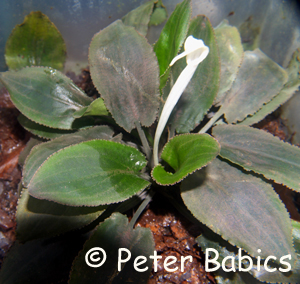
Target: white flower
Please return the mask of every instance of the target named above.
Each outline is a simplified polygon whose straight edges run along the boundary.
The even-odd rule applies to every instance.
[[[209,47],[208,47],[204,44],[203,40],[194,38],[193,36],[189,36],[186,40],[184,44],[184,49],[185,51],[178,55],[171,61],[170,66],[171,66],[178,60],[186,56],[186,60],[187,64],[195,65],[197,68],[197,65],[203,61],[207,56],[209,52]]]
[[[187,65],[184,70],[180,74],[171,90],[163,108],[157,127],[154,139],[153,156],[154,162],[154,166],[158,165],[158,147],[160,138],[163,131],[171,113],[181,96],[196,70],[198,64],[202,62],[207,56],[209,52],[209,47],[207,47],[201,39],[197,39],[190,35],[186,40],[184,44],[184,49],[185,51],[178,55],[171,61],[170,66],[171,66],[178,60],[186,56]]]

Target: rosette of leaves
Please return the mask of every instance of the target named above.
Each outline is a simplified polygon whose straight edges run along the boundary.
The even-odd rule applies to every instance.
[[[106,283],[128,283],[147,283],[150,271],[139,273],[132,269],[134,256],[152,254],[155,249],[149,229],[134,228],[135,222],[154,194],[164,194],[187,216],[195,216],[204,232],[197,240],[201,248],[216,247],[223,251],[221,258],[231,254],[235,258],[236,248],[240,248],[254,259],[274,255],[277,259],[290,253],[293,270],[288,274],[251,271],[245,281],[232,266],[230,276],[221,274],[217,278],[218,283],[253,283],[253,277],[259,280],[273,282],[287,281],[293,283],[300,277],[298,248],[292,245],[297,244],[289,215],[283,203],[273,189],[270,180],[282,184],[298,192],[300,188],[300,149],[250,126],[262,119],[291,97],[300,85],[296,52],[285,70],[258,49],[244,52],[238,30],[224,21],[214,29],[206,16],[191,17],[191,2],[186,0],[178,4],[166,23],[157,42],[152,47],[144,37],[150,24],[157,24],[166,18],[161,1],[150,1],[97,33],[92,40],[89,51],[89,62],[92,79],[100,95],[98,99],[92,100],[68,78],[52,66],[44,67],[31,66],[18,70],[12,70],[0,74],[0,81],[8,90],[12,100],[21,113],[20,122],[26,129],[48,141],[37,140],[27,147],[27,158],[22,158],[23,172],[17,214],[17,241],[5,261],[0,276],[0,283],[35,283],[52,283],[68,277],[52,273],[50,263],[60,263],[63,254],[69,254],[71,259],[65,265],[71,271],[68,283],[95,283],[101,279]],[[209,55],[199,66],[169,118],[160,147],[161,164],[153,168],[152,157],[153,129],[170,89],[186,65],[183,58],[170,67],[171,60],[182,50],[185,39],[190,35],[203,40],[210,50]],[[99,245],[109,253],[107,264],[98,268],[88,267],[84,262],[85,252]],[[132,259],[118,272],[116,256],[121,245],[132,251]],[[121,213],[140,203],[142,203],[130,222]],[[77,257],[66,244],[70,238],[74,240],[74,248],[84,248]],[[152,267],[150,259],[144,266]],[[178,184],[181,192],[181,197],[177,195]],[[218,121],[217,126],[206,133]],[[37,266],[41,273],[36,275]],[[275,261],[272,265],[280,265]],[[206,123],[208,117],[213,117]]]

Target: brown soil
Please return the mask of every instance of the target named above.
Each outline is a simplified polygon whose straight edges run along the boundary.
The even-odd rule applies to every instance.
[[[143,213],[140,219],[137,223],[137,226],[145,227],[151,229],[155,243],[155,249],[162,258],[158,261],[157,272],[152,271],[148,284],[175,283],[207,284],[211,283],[215,283],[213,276],[204,270],[204,257],[196,243],[195,238],[201,234],[200,229],[177,212],[175,208],[160,196],[156,196],[150,204],[148,209]],[[166,272],[163,266],[165,258],[169,256],[175,256],[177,260],[176,264],[169,267],[174,269],[179,268],[174,272]],[[186,261],[182,272],[181,270],[181,257],[185,257],[187,256],[192,256],[192,262]]]
[[[28,139],[26,133],[19,124],[17,120],[18,111],[15,108],[10,100],[9,95],[3,87],[0,91],[0,150],[1,148],[0,157],[0,264],[5,254],[14,241],[15,239],[15,214],[17,202],[17,187],[21,177],[21,173],[18,167],[18,158],[20,153],[24,148]]]
[[[66,75],[80,88],[90,97],[92,97],[95,99],[100,96],[94,85],[91,79],[90,73],[88,68],[86,68],[82,70],[81,74],[77,75],[73,72],[67,72]]]

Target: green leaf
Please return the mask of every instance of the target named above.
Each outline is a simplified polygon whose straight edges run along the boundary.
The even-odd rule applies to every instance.
[[[218,159],[214,159],[207,167],[198,171],[191,175],[182,182],[181,187],[183,201],[196,218],[206,225],[212,230],[234,245],[243,249],[251,255],[257,257],[259,254],[263,259],[272,254],[278,258],[290,253],[294,257],[294,252],[291,233],[291,225],[289,215],[285,207],[273,189],[271,185],[249,174],[246,174],[241,171]],[[260,255],[256,249],[262,249]]]
[[[18,206],[16,215],[17,227],[16,231],[18,240],[24,242],[34,239],[54,236],[88,225],[102,214],[106,208],[105,206],[91,207],[72,207],[45,200],[41,200],[34,198],[28,194],[28,189],[23,189],[21,197],[18,202]]]
[[[23,168],[23,174],[22,183],[24,187],[27,187],[31,179],[35,173],[44,162],[53,154],[59,150],[71,145],[77,144],[81,142],[90,140],[99,139],[103,139],[108,140],[112,139],[113,131],[107,126],[97,126],[95,127],[79,131],[73,134],[68,134],[53,140],[38,145],[32,149],[28,157],[26,158],[24,167]]]
[[[293,231],[292,231],[294,242],[294,246],[296,250],[296,252],[299,256],[300,254],[300,222],[293,220],[292,219],[292,223]]]
[[[261,36],[261,27],[256,22],[255,24],[252,16],[249,16],[239,27],[239,31],[241,35],[242,39],[243,45],[244,50],[254,50],[254,49],[259,47],[260,46]]]
[[[15,27],[7,41],[6,45],[5,56],[6,63],[10,69],[20,69],[27,66],[48,66],[62,71],[66,57],[66,46],[62,36],[55,26],[46,15],[38,11],[39,12],[32,12],[27,16],[25,18],[23,23]]]
[[[117,123],[129,132],[135,127],[135,122],[139,122],[145,126],[149,126],[155,121],[159,104],[159,92],[158,88],[159,84],[157,60],[151,46],[147,43],[146,39],[135,31],[134,28],[126,26],[119,20],[107,27],[94,36],[90,46],[89,54],[89,58],[92,80],[104,101],[107,108],[114,118]]]
[[[299,57],[300,53],[300,49],[295,51],[287,69],[286,70],[288,73],[288,81],[278,95],[274,98],[267,104],[263,105],[261,109],[251,116],[247,117],[246,119],[238,124],[245,125],[251,125],[260,121],[269,114],[276,110],[280,106],[290,99],[295,92],[299,89],[300,83],[299,73],[300,64]]]
[[[253,171],[260,174],[264,175],[267,179],[271,179],[278,183],[283,184],[296,191],[300,191],[300,149],[282,141],[270,134],[261,130],[245,126],[233,125],[221,125],[213,128],[213,134],[221,145],[221,150],[220,155],[225,158],[249,171]]]
[[[215,278],[218,284],[261,284],[261,282],[257,280],[247,273],[243,272],[235,272],[237,273],[231,272],[225,272],[221,267],[218,271],[214,272]]]
[[[277,270],[273,272],[269,272],[265,270],[264,266],[260,266],[260,271],[257,271],[257,266],[255,265],[254,264],[253,268],[250,273],[254,277],[262,282],[275,283],[284,283],[297,284],[299,283],[300,275],[300,255],[298,255],[298,259],[297,259],[293,269],[291,271],[284,273],[280,272],[276,266],[268,266],[269,269],[273,269],[276,268]],[[289,261],[286,258],[285,261]]]
[[[148,29],[148,25],[150,21],[150,17],[152,13],[154,6],[154,1],[152,0],[147,2],[135,9],[131,11],[122,18],[122,20],[125,25],[134,27],[138,32],[144,36],[146,36]]]
[[[24,164],[26,159],[33,147],[43,142],[43,140],[39,138],[35,138],[31,137],[28,142],[27,142],[25,147],[22,151],[19,156],[18,163],[23,167]]]
[[[61,283],[68,279],[68,272],[70,269],[74,258],[78,253],[82,246],[84,241],[84,237],[78,237],[75,233],[71,237],[69,236],[54,240],[45,239],[32,241],[22,244],[17,241],[14,244],[7,255],[2,266],[0,274],[0,284],[44,284]]]
[[[198,16],[192,20],[189,28],[188,35],[192,35],[196,38],[204,40],[205,45],[209,46],[210,51],[206,59],[199,64],[196,71],[175,107],[169,120],[169,122],[178,133],[188,133],[196,127],[203,118],[207,111],[211,106],[218,91],[220,71],[220,65],[218,51],[213,29],[208,19],[204,16]],[[186,60],[180,59],[172,68],[172,80],[175,81],[186,66]]]
[[[236,273],[232,272],[224,272],[222,268],[221,268],[214,272],[217,283],[238,284],[246,283],[244,284],[262,283],[252,277],[255,277],[263,282],[267,282],[276,283],[280,282],[287,283],[297,283],[300,278],[300,264],[299,260],[300,244],[299,239],[300,233],[299,229],[300,227],[298,222],[291,220],[293,229],[292,233],[294,246],[298,255],[295,265],[291,272],[285,273],[278,272],[279,265],[269,262],[272,266],[268,265],[269,269],[276,267],[277,271],[271,272],[267,272],[264,267],[264,260],[261,260],[260,271],[257,270],[257,259],[252,258],[253,267],[248,273],[242,272],[238,272],[239,259],[238,258],[238,249],[234,247],[206,227],[205,226],[203,234],[196,239],[203,252],[208,248],[213,248],[217,250],[219,254],[218,262],[222,263],[223,259],[228,256],[234,257],[235,261],[235,267],[237,271]],[[242,260],[242,263],[247,267],[249,267],[249,261]],[[284,260],[287,261],[293,266],[293,261],[286,259]]]
[[[154,25],[156,26],[163,23],[167,18],[167,13],[166,9],[161,0],[157,0],[155,3],[152,15],[150,17],[149,26]]]
[[[206,252],[206,249],[214,249],[218,252],[219,256],[216,260],[221,264],[225,257],[233,257],[234,261],[235,269],[239,268],[238,267],[237,248],[232,246],[218,235],[210,230],[206,227],[201,227],[202,234],[196,238],[198,244],[205,255],[205,260],[211,255],[215,257],[214,253],[210,253]],[[243,273],[225,272],[222,267],[217,270],[213,272],[217,283],[222,284],[247,284],[245,283],[253,284],[250,282],[244,282],[241,277],[248,274],[241,272]],[[230,264],[229,261],[225,263],[226,265]],[[232,268],[230,266],[226,268]],[[253,279],[254,278],[250,276]]]
[[[215,102],[220,102],[226,93],[231,87],[237,75],[239,67],[242,61],[243,55],[243,48],[240,35],[236,27],[229,25],[227,20],[223,20],[215,29],[215,35],[219,51],[221,66],[220,81],[220,85],[218,93],[215,99]]]
[[[202,251],[205,253],[207,249],[214,249],[218,252],[219,256],[216,260],[221,264],[226,257],[234,258],[234,266],[237,272],[226,272],[221,268],[214,272],[215,278],[217,281],[217,283],[236,284],[256,284],[260,282],[251,276],[247,273],[243,272],[238,272],[239,266],[238,252],[238,248],[233,246],[223,239],[218,235],[214,233],[206,227],[203,227],[204,231],[196,240]],[[226,264],[227,268],[232,268],[231,263],[227,259]],[[215,257],[214,253],[209,253],[204,257],[208,258],[210,254]],[[245,254],[244,252],[240,253],[244,256]]]
[[[77,87],[72,81],[60,72],[51,68],[43,67],[28,67],[17,71],[11,71],[0,73],[0,79],[10,94],[11,99],[20,112],[32,121],[49,127],[63,129],[72,129],[72,125],[74,121],[73,113],[85,106],[87,106],[91,103],[92,99],[85,95],[82,90]]]
[[[244,54],[244,58],[235,81],[234,82],[231,89],[224,98],[223,103],[221,108],[228,123],[231,123],[243,120],[246,116],[253,114],[259,110],[263,105],[267,103],[279,93],[287,81],[288,77],[287,72],[258,49],[251,51],[246,51]]]
[[[78,129],[66,130],[54,128],[52,128],[42,125],[36,123],[32,121],[25,116],[21,114],[20,114],[17,119],[22,126],[25,129],[38,137],[48,139],[53,139],[61,136],[66,134],[70,134],[75,132],[79,130]]]
[[[251,270],[249,273],[242,272],[238,271],[239,267],[239,263],[238,248],[234,247],[227,242],[219,236],[214,233],[206,227],[204,229],[204,233],[196,239],[201,248],[204,253],[206,248],[212,248],[217,250],[219,254],[217,261],[221,264],[225,257],[229,256],[234,258],[234,263],[236,272],[226,272],[221,268],[214,272],[215,278],[217,281],[217,283],[225,284],[258,284],[262,282],[260,282],[248,273],[253,274]],[[249,267],[249,261],[241,259],[242,264],[244,268]],[[253,267],[256,269],[257,260],[254,258],[250,258],[252,259]],[[260,264],[263,265],[264,261],[263,259]],[[227,260],[226,264],[228,265],[229,261]],[[269,273],[271,276],[275,273]],[[279,278],[278,280],[273,282],[279,282]],[[264,270],[263,266],[260,268]],[[244,255],[243,251],[241,255]]]
[[[297,258],[295,264],[292,264],[292,261],[288,261],[288,259],[285,259],[285,261],[291,262],[292,266],[292,270],[289,272],[283,273],[277,270],[273,272],[269,272],[265,270],[265,268],[261,266],[259,271],[257,270],[257,266],[256,264],[250,272],[253,276],[263,282],[269,282],[274,283],[274,282],[299,284],[300,274],[300,237],[299,239],[300,233],[300,223],[292,220],[292,224],[293,228],[292,232],[293,236],[294,246],[296,250],[297,256]]]
[[[165,85],[169,76],[169,65],[174,57],[176,56],[180,49],[186,37],[188,31],[191,14],[191,7],[190,0],[185,0],[177,5],[165,25],[162,31],[158,40],[154,46],[154,50],[156,54],[159,63],[160,77],[160,88],[162,89]]]
[[[196,170],[201,168],[206,165],[218,155],[219,151],[219,143],[208,134],[186,134],[184,135],[176,136],[166,144],[160,157],[171,166],[175,171],[175,173],[167,172],[162,165],[159,165],[154,168],[152,172],[152,176],[158,184],[164,185],[168,185],[177,183]]]
[[[223,239],[222,240],[221,236],[216,234],[212,231],[206,226],[200,225],[201,231],[201,235],[196,238],[196,241],[201,249],[203,253],[206,253],[206,249],[214,249],[218,251],[219,255],[220,256],[216,259],[220,264],[225,259],[223,258],[230,256],[235,258],[238,253],[238,249],[227,242]],[[238,265],[237,259],[235,259],[235,265]]]
[[[83,249],[75,260],[71,272],[69,284],[94,283],[99,283],[100,278],[102,283],[122,284],[129,283],[135,283],[144,284],[148,283],[149,278],[152,267],[152,261],[149,257],[155,251],[154,243],[150,229],[138,227],[134,229],[128,223],[128,218],[118,213],[114,213],[111,217],[101,224],[85,244]],[[90,267],[86,264],[85,259],[87,252],[94,247],[101,247],[106,253],[107,258],[103,265],[97,268]],[[129,250],[131,254],[130,260],[122,265],[121,271],[118,271],[118,261],[119,249],[124,248]],[[134,261],[138,256],[142,256],[146,257],[146,262],[137,267],[140,269],[147,268],[146,272],[139,272],[134,269]],[[127,253],[121,251],[119,256],[123,259],[127,258]],[[98,250],[99,254],[96,255],[101,258],[99,262],[103,259],[103,253]],[[92,262],[93,265],[98,263]]]
[[[298,84],[290,87],[284,87],[277,96],[272,99],[271,101],[262,106],[262,108],[252,115],[247,117],[246,119],[240,122],[237,123],[240,125],[246,125],[248,126],[257,123],[262,120],[269,114],[273,112],[290,99],[293,95],[298,89],[300,85],[300,79]]]
[[[87,107],[85,107],[74,113],[73,115],[75,118],[79,118],[83,116],[105,116],[109,115],[109,113],[106,108],[104,102],[102,98],[99,98],[95,100]]]
[[[144,157],[139,151],[132,147],[110,141],[100,140],[92,140],[67,147],[55,153],[47,159],[35,173],[28,186],[29,194],[37,198],[49,200],[72,206],[96,206],[123,201],[145,189],[150,183],[140,177],[140,171],[145,167],[147,162]]]

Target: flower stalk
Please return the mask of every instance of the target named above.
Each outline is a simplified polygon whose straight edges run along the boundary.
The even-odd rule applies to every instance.
[[[222,108],[220,108],[208,122],[198,133],[201,134],[207,132],[214,124],[224,113]]]
[[[194,74],[198,66],[207,56],[209,52],[209,47],[207,47],[201,39],[197,39],[190,35],[186,40],[184,46],[184,52],[178,55],[171,61],[170,66],[171,66],[178,60],[184,57],[186,57],[187,66],[186,66],[177,79],[169,94],[162,111],[156,130],[154,141],[153,154],[154,166],[158,165],[158,150],[159,142],[161,135],[174,108],[181,96]]]

